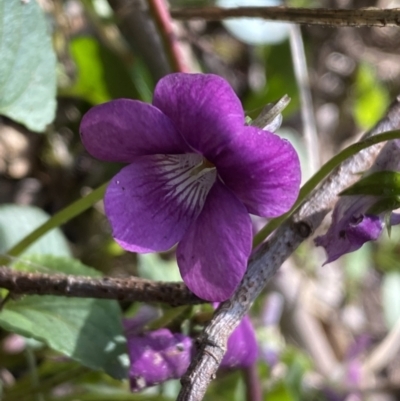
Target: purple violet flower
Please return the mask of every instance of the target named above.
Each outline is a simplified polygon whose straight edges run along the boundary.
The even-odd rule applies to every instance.
[[[161,329],[138,334],[144,328],[136,317],[124,321],[127,339],[130,362],[129,378],[132,391],[139,391],[143,389],[163,382],[170,379],[179,379],[186,371],[189,365],[194,351],[193,346],[193,340],[189,337],[179,333],[172,333],[167,329]],[[221,363],[221,368],[236,369],[250,366],[256,362],[258,355],[258,348],[254,330],[249,317],[245,316],[228,340],[227,351]]]
[[[185,373],[190,363],[192,352],[192,338],[179,333],[172,333],[167,329],[160,329],[153,331],[147,332],[141,335],[128,336],[128,347],[130,362],[129,378],[132,391],[139,391],[143,389],[163,382],[170,379],[179,378]]]
[[[325,264],[335,261],[344,254],[355,251],[360,248],[365,242],[378,239],[382,232],[384,226],[383,219],[379,216],[366,214],[367,210],[376,202],[376,197],[366,196],[344,196],[339,199],[334,209],[332,217],[332,222],[326,234],[319,236],[314,239],[315,245],[324,247],[328,257]]]
[[[382,213],[374,214],[370,212],[372,207],[384,199],[384,196],[360,195],[345,195],[340,197],[334,209],[332,216],[332,222],[326,234],[319,236],[314,239],[316,246],[324,246],[328,257],[325,264],[336,260],[344,254],[357,250],[365,243],[372,240],[377,240],[383,231],[386,221],[392,226],[400,223],[400,215],[387,210],[383,211]],[[364,177],[380,171],[400,171],[400,140],[391,140],[383,148],[370,170],[365,173]]]
[[[281,215],[289,209],[297,198],[300,182],[300,170],[298,156],[290,143],[271,133],[245,124],[245,116],[239,99],[226,81],[216,75],[175,73],[160,80],[155,89],[152,105],[135,100],[119,99],[94,107],[83,117],[80,128],[83,143],[90,154],[102,160],[129,163],[111,181],[105,195],[105,210],[112,227],[115,240],[126,250],[143,253],[166,251],[178,242],[177,260],[182,278],[191,291],[203,299],[220,302],[229,298],[243,277],[251,250],[252,228],[249,213],[271,218]]]

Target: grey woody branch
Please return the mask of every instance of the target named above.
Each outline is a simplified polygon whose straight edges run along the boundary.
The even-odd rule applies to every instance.
[[[171,9],[171,16],[176,19],[184,20],[199,19],[210,21],[217,21],[229,18],[240,17],[256,17],[268,20],[277,20],[309,25],[320,25],[336,27],[351,26],[355,27],[368,26],[376,26],[380,27],[389,26],[400,26],[400,9],[383,9],[371,8],[349,9],[300,8],[276,7],[247,7],[229,8],[207,7],[187,7]]]
[[[182,379],[182,388],[177,401],[197,401],[202,400],[208,386],[213,379],[225,352],[228,338],[247,312],[268,281],[276,272],[282,264],[295,250],[303,241],[311,236],[327,214],[333,207],[340,192],[353,183],[359,178],[359,173],[368,169],[371,165],[384,144],[380,143],[365,149],[342,163],[309,197],[289,219],[279,227],[251,258],[247,271],[239,287],[231,299],[221,304],[211,321],[200,336],[198,342],[198,350],[186,374]],[[389,109],[386,115],[365,137],[393,130],[400,129],[400,95]]]
[[[52,274],[32,273],[13,270],[8,267],[0,267],[0,288],[4,288],[10,291],[14,295],[34,295],[56,295],[70,297],[99,298],[102,299],[114,299],[122,301],[135,301],[151,303],[165,303],[174,306],[203,303],[205,302],[190,292],[184,283],[158,282],[143,279],[135,277],[121,278],[113,278],[109,277],[97,278],[59,274]]]

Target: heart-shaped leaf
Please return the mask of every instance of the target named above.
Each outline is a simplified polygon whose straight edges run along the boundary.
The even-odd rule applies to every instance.
[[[36,1],[10,1],[0,1],[0,52],[1,56],[0,69],[0,113],[24,125],[33,131],[40,132],[44,131],[46,127],[54,118],[56,103],[55,99],[56,91],[56,60],[49,33],[49,27],[42,11]]]
[[[71,298],[56,296],[40,296],[32,295],[16,300],[10,300],[0,313],[0,325],[5,329],[43,342],[53,349],[95,370],[103,370],[113,377],[119,379],[127,378],[128,358],[126,351],[126,343],[122,325],[122,313],[116,301],[78,298]],[[50,255],[40,255],[36,256],[29,256],[29,260],[21,260],[14,266],[19,270],[35,271],[39,265],[46,273],[58,272],[95,276],[100,275],[97,271],[81,264],[79,261],[69,258],[57,257]]]

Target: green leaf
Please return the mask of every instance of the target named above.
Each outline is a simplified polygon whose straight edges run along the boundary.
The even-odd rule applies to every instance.
[[[376,123],[386,110],[389,103],[389,95],[387,90],[377,79],[374,69],[367,64],[361,64],[358,70],[356,78],[356,91],[355,89],[356,98],[353,111],[356,122],[362,129],[367,129]]]
[[[61,95],[82,97],[90,103],[95,104],[100,104],[115,98],[125,97],[130,98],[138,98],[138,93],[128,72],[125,68],[120,59],[107,48],[99,43],[96,39],[89,37],[79,37],[72,40],[70,44],[70,51],[77,67],[77,81],[69,88],[64,88],[59,91]]]
[[[140,277],[152,280],[161,281],[182,281],[177,263],[175,259],[165,260],[161,258],[158,254],[152,253],[154,254],[144,254],[138,255],[138,265],[137,269]]]
[[[68,257],[63,257],[45,254],[47,255],[28,255],[21,258],[13,265],[13,269],[21,271],[32,272],[42,271],[49,274],[54,273],[61,273],[80,276],[95,277],[101,277],[103,273],[93,268],[82,264],[79,260]]]
[[[49,33],[49,27],[41,10],[36,1],[5,1],[0,1],[0,52],[1,56],[0,71],[0,113],[26,126],[33,131],[43,132],[48,124],[54,119],[56,103],[55,97],[56,91],[56,60]]]
[[[286,384],[282,382],[281,382],[276,385],[269,391],[268,390],[267,394],[265,398],[265,401],[296,401],[297,398],[292,395],[290,390]]]
[[[285,384],[295,400],[300,400],[303,389],[302,385],[303,381],[304,374],[312,368],[312,364],[308,356],[301,351],[295,348],[290,347],[286,347],[283,354],[281,354],[281,361],[287,365],[287,372],[284,379]]]
[[[36,207],[10,204],[0,206],[0,253],[4,253],[16,244],[28,234],[35,229],[50,219],[50,216],[40,209]],[[63,234],[60,229],[56,228],[40,238],[37,242],[26,249],[24,254],[50,254],[60,256],[72,256],[67,242]]]
[[[31,295],[18,300],[9,300],[0,314],[0,325],[5,329],[43,342],[53,349],[77,361],[83,365],[96,370],[103,370],[111,376],[118,379],[127,378],[128,358],[126,354],[126,342],[123,332],[121,311],[117,301],[59,297],[60,296],[41,296]],[[97,276],[98,272],[73,259],[63,258],[45,255],[31,256],[28,261],[20,261],[17,268],[27,270],[36,270],[37,265],[49,271]]]
[[[361,179],[353,185],[341,192],[340,195],[373,195],[377,196],[400,195],[400,173],[395,171],[380,171],[371,174]]]
[[[398,196],[395,196],[391,197],[385,197],[381,199],[376,202],[368,209],[366,213],[369,214],[377,215],[382,213],[385,212],[391,211],[400,207],[400,200]]]
[[[82,213],[90,207],[104,196],[104,192],[108,183],[105,183],[91,192],[87,195],[79,199],[63,209],[25,236],[16,244],[7,250],[7,254],[11,256],[19,256],[31,245],[37,241],[47,233],[57,227],[61,225]]]
[[[240,370],[236,370],[229,373],[230,374],[222,375],[217,381],[213,381],[210,386],[207,393],[208,395],[207,400],[212,401],[216,401],[229,400],[236,401],[238,393],[240,393],[243,388],[243,378]],[[242,400],[244,399],[244,395],[242,392]]]
[[[298,89],[294,73],[289,41],[286,41],[281,44],[273,46],[268,46],[260,47],[260,57],[264,59],[267,67],[267,74],[268,78],[265,85],[256,92],[251,91],[244,99],[244,106],[246,113],[252,118],[256,118],[264,105],[275,101],[280,98],[286,93],[290,96],[291,100],[289,104],[283,111],[283,117],[288,116],[299,110],[299,98]]]

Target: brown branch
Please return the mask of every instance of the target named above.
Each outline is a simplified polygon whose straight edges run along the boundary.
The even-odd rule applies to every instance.
[[[358,179],[360,171],[366,171],[384,145],[381,143],[365,149],[342,163],[309,197],[300,207],[297,212],[278,228],[251,258],[247,271],[239,287],[234,294],[231,299],[221,304],[211,321],[200,336],[198,350],[182,381],[182,388],[177,401],[198,401],[202,400],[209,384],[214,377],[225,352],[228,338],[247,312],[268,281],[276,272],[285,260],[295,251],[298,246],[314,232],[328,212],[332,209],[340,192]],[[380,121],[366,136],[370,136],[400,128],[400,95],[389,110],[385,118]]]
[[[355,27],[368,26],[400,26],[400,9],[381,9],[371,8],[349,9],[298,8],[278,7],[247,7],[229,8],[207,7],[187,7],[185,8],[176,8],[171,10],[171,16],[176,19],[184,20],[197,19],[202,19],[208,21],[217,21],[229,18],[240,17],[256,17],[268,20],[275,20],[292,22],[300,24],[315,25],[320,25],[338,27],[351,26]]]
[[[135,277],[123,278],[113,278],[109,277],[99,278],[88,277],[57,274],[51,274],[33,273],[13,270],[7,267],[0,266],[0,288],[4,288],[16,295],[54,295],[70,297],[98,298],[103,299],[113,299],[121,301],[134,301],[152,303],[165,303],[174,306],[193,304],[198,304],[206,302],[196,296],[188,290],[184,283],[174,282],[157,282]]]

